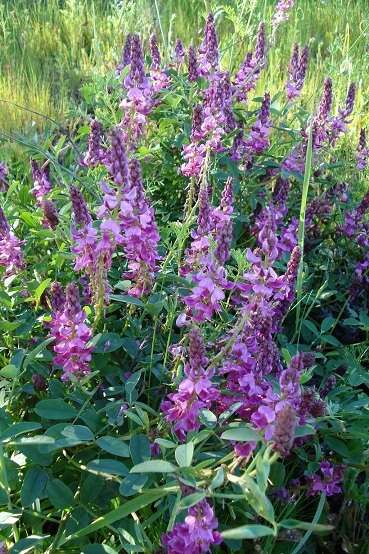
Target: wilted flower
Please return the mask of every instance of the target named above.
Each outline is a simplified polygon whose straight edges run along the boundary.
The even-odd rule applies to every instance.
[[[277,412],[275,421],[274,430],[272,438],[274,444],[274,448],[283,456],[287,456],[291,449],[294,441],[295,431],[298,421],[295,410],[290,404],[287,403]]]
[[[294,0],[278,0],[275,9],[272,20],[273,32],[275,33],[280,24],[288,20],[290,11],[294,5]]]
[[[42,201],[41,206],[43,210],[44,216],[43,221],[43,225],[52,229],[56,228],[59,222],[59,217],[57,209],[55,205],[51,200],[46,199]]]

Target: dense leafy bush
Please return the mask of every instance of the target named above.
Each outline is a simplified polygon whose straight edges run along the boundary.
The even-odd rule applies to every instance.
[[[39,148],[49,156],[33,156],[30,176],[1,167],[0,255],[3,283],[0,293],[1,324],[0,498],[2,503],[1,532],[4,552],[152,552],[187,553],[216,552],[367,552],[368,530],[367,471],[368,419],[367,331],[368,243],[365,217],[369,202],[360,189],[368,155],[364,130],[361,134],[356,159],[340,159],[339,142],[347,130],[354,107],[355,85],[349,85],[347,95],[333,111],[333,82],[326,78],[314,114],[308,114],[298,102],[308,63],[308,49],[295,45],[286,77],[286,88],[276,96],[251,97],[293,2],[279,1],[269,33],[261,23],[254,48],[234,76],[221,69],[214,18],[209,14],[200,46],[186,50],[178,40],[169,65],[164,69],[154,34],[145,60],[139,35],[128,35],[117,72],[82,86],[81,111],[90,111],[91,121]]]

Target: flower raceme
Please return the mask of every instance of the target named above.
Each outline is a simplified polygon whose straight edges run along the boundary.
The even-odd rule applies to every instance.
[[[24,260],[21,248],[24,242],[17,238],[10,228],[9,224],[2,208],[0,206],[0,266],[5,267],[5,276],[8,277],[15,275],[24,268]]]
[[[67,381],[74,379],[79,379],[86,375],[90,372],[90,365],[92,348],[87,345],[92,336],[92,332],[86,323],[87,318],[85,312],[81,309],[78,288],[75,284],[71,283],[66,288],[65,301],[59,285],[55,283],[52,293],[52,319],[50,325],[50,334],[54,339],[54,344],[53,348],[55,355],[53,361],[54,365],[62,369],[62,380]]]

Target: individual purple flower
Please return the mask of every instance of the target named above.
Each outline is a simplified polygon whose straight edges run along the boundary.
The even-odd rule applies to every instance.
[[[209,13],[207,17],[204,33],[204,38],[198,50],[199,52],[199,57],[198,59],[200,74],[204,76],[208,76],[218,70],[219,62],[218,42],[213,14]]]
[[[51,191],[52,187],[49,174],[49,165],[38,165],[35,160],[31,160],[32,177],[34,185],[32,191],[32,192],[40,204],[47,194]]]
[[[31,378],[33,386],[35,391],[39,392],[43,391],[47,389],[47,384],[45,379],[42,375],[38,373],[34,373]],[[0,550],[0,554],[1,554],[1,548]]]
[[[8,168],[6,164],[2,162],[0,162],[0,192],[5,192],[7,191],[9,187],[8,180],[8,176],[9,172]]]
[[[288,402],[277,412],[275,421],[272,439],[274,445],[274,449],[284,457],[288,456],[293,445],[295,435],[295,431],[298,421],[296,413],[293,407]]]
[[[128,270],[124,275],[134,283],[129,294],[136,296],[141,296],[148,293],[151,289],[159,258],[158,249],[159,235],[155,219],[155,213],[144,194],[140,165],[137,159],[131,159],[129,168],[130,172],[129,186],[126,190],[119,205],[119,215],[123,239],[123,249],[128,262]]]
[[[44,226],[52,229],[56,228],[59,222],[59,217],[57,209],[54,203],[50,200],[44,199],[41,204],[43,211],[44,216],[42,222]]]
[[[275,9],[272,19],[272,25],[274,35],[279,25],[288,20],[290,10],[293,8],[295,0],[278,0]]]
[[[308,66],[309,50],[306,45],[301,51],[299,46],[296,42],[293,48],[288,70],[288,79],[286,87],[287,97],[290,101],[296,98],[300,95],[304,82]]]
[[[185,59],[185,51],[184,46],[182,42],[178,37],[177,39],[174,48],[175,60],[178,66],[184,63]]]
[[[131,61],[131,56],[132,40],[133,34],[129,33],[126,38],[126,40],[123,48],[121,60],[116,69],[116,74],[119,76],[125,67],[129,65]]]
[[[314,495],[323,493],[327,496],[331,496],[342,492],[342,484],[344,473],[344,466],[332,464],[328,461],[320,462],[320,467],[319,472],[307,477],[309,485],[309,494]]]
[[[190,82],[196,82],[199,76],[199,70],[198,61],[195,48],[191,45],[190,46],[188,52],[188,78]]]
[[[55,353],[53,363],[62,368],[62,380],[68,381],[74,378],[80,379],[90,372],[91,350],[93,349],[87,345],[92,336],[92,332],[86,323],[86,315],[80,305],[78,287],[72,283],[66,287],[66,298],[63,310],[54,311],[52,315],[51,330],[51,335],[54,339],[54,344],[53,349]]]
[[[24,242],[24,241],[19,240],[11,230],[9,224],[1,207],[0,208],[0,266],[5,267],[5,276],[9,277],[14,275],[24,268],[24,260],[21,248]]]
[[[160,409],[164,412],[166,420],[173,425],[173,429],[181,440],[185,440],[187,433],[199,429],[200,425],[199,415],[201,410],[209,407],[218,397],[218,391],[212,383],[211,379],[214,374],[214,370],[207,368],[209,361],[206,355],[205,348],[202,336],[198,328],[194,326],[189,333],[188,360],[184,367],[185,377],[180,384],[177,392],[168,395],[168,400],[163,401]]]
[[[214,511],[205,499],[188,509],[188,514],[183,523],[176,524],[173,529],[162,537],[162,543],[168,554],[182,554],[186,552],[193,554],[200,554],[210,552],[212,545],[216,545],[222,542],[221,534],[216,530],[218,527],[218,522],[215,516]]]
[[[90,167],[94,167],[98,165],[104,161],[105,157],[105,150],[102,146],[102,126],[96,119],[92,119],[90,125],[90,132],[88,142],[88,149],[86,154],[84,158],[84,164]]]
[[[363,127],[360,131],[360,135],[357,150],[357,168],[361,171],[365,170],[368,164],[369,153],[369,149],[367,145],[366,136],[366,131]]]

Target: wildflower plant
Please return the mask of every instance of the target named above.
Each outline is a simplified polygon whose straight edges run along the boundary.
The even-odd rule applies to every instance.
[[[344,170],[336,161],[341,143],[349,134],[357,86],[349,83],[344,106],[336,96],[333,80],[327,75],[311,115],[302,106],[309,51],[296,44],[278,98],[265,91],[255,97],[260,77],[295,3],[278,1],[271,21],[259,22],[239,68],[227,67],[217,29],[219,13],[206,15],[202,39],[186,45],[180,37],[163,45],[157,32],[148,37],[133,33],[126,36],[119,64],[98,81],[95,96],[81,101],[81,113],[87,113],[85,126],[65,138],[69,146],[45,162],[32,161],[32,172],[0,164],[0,268],[4,282],[0,291],[1,361],[0,456],[1,548],[15,552],[149,552],[188,553],[261,551],[266,553],[340,550],[351,541],[364,542],[369,526],[345,520],[341,506],[364,514],[368,511],[366,466],[368,411],[366,364],[368,270],[368,192],[358,193],[353,184],[365,175],[368,154],[364,129]],[[301,203],[303,179],[308,203]]]

